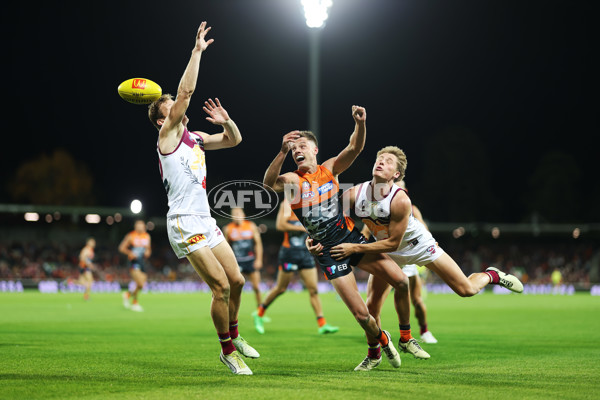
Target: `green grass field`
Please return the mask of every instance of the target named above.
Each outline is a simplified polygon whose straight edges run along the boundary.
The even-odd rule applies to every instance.
[[[219,346],[208,312],[209,294],[148,294],[140,297],[145,313],[133,313],[122,308],[120,296],[113,294],[94,294],[90,302],[84,302],[79,294],[45,294],[28,292],[19,294],[0,294],[0,399],[60,398],[179,399],[199,398],[282,399],[367,399],[371,398],[444,399],[567,399],[600,398],[600,298],[584,294],[572,296],[501,296],[485,294],[466,300],[453,295],[428,295],[429,327],[439,340],[437,345],[423,345],[433,358],[423,362],[403,354],[401,369],[393,369],[384,360],[378,369],[368,373],[357,373],[352,370],[367,353],[362,332],[342,303],[331,293],[322,295],[325,313],[330,323],[341,327],[337,335],[319,336],[306,293],[289,293],[281,297],[267,312],[271,319],[264,335],[257,334],[251,326],[252,296],[245,293],[240,318],[240,332],[261,354],[261,359],[248,361],[254,376],[235,376],[218,360]],[[390,330],[396,343],[399,335],[393,305],[388,299],[383,315],[384,328]],[[413,333],[419,330],[413,318]]]

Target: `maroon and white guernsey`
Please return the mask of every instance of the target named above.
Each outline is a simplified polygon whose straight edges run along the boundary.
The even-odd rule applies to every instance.
[[[181,140],[173,152],[164,154],[157,148],[161,178],[167,193],[169,210],[167,217],[178,215],[191,215],[210,216],[210,210],[207,197],[206,186],[206,165],[203,139],[198,133],[190,132],[185,127]]]

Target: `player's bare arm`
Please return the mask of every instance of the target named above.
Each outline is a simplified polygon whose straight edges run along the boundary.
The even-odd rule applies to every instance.
[[[301,225],[295,225],[288,222],[289,217],[291,216],[292,210],[287,200],[283,199],[276,218],[276,230],[284,232],[306,232],[305,228]]]
[[[159,134],[159,147],[161,151],[167,153],[172,151],[178,144],[184,129],[183,122],[185,115],[191,101],[191,97],[195,90],[198,76],[201,55],[212,42],[213,44],[214,39],[206,40],[206,35],[211,29],[211,27],[206,28],[206,23],[204,20],[201,24],[197,32],[195,45],[191,56],[178,88],[177,96],[169,111],[167,116],[163,122],[159,120],[159,124],[162,124]]]
[[[263,264],[263,245],[260,233],[256,224],[253,224],[253,236],[256,256],[255,254],[254,268],[258,270],[262,268]]]
[[[144,256],[147,260],[151,255],[152,253],[151,246],[151,239],[149,235],[148,238],[148,243],[145,250],[144,255]]]
[[[323,166],[328,169],[336,176],[340,174],[352,165],[354,161],[363,149],[366,141],[366,108],[354,105],[352,107],[352,115],[355,121],[355,128],[350,138],[349,143],[338,155],[324,162]]]
[[[395,197],[392,201],[390,208],[391,212],[390,216],[389,233],[389,238],[366,244],[359,244],[345,243],[335,246],[331,249],[331,256],[335,259],[339,259],[347,257],[355,253],[387,253],[397,250],[407,229],[411,210],[411,203],[408,197],[400,195]]]
[[[90,252],[88,248],[86,246],[80,253],[79,259],[85,264],[87,268],[93,269],[94,267],[93,263],[90,260]]]
[[[119,247],[119,252],[127,256],[129,260],[134,260],[135,256],[131,250],[130,248],[131,246],[131,238],[130,234],[127,234],[120,244]]]
[[[209,115],[205,119],[213,124],[222,126],[224,130],[222,133],[210,135],[204,132],[195,132],[202,136],[205,150],[214,150],[235,147],[243,140],[239,129],[233,120],[229,116],[225,108],[221,105],[220,101],[217,97],[215,100],[209,99],[205,102],[203,109]]]
[[[283,136],[282,146],[280,150],[265,172],[265,175],[263,179],[263,184],[265,188],[269,188],[277,192],[283,192],[285,184],[293,184],[299,182],[297,175],[293,173],[286,173],[280,176],[281,169],[287,155],[294,141],[300,137],[298,133],[300,131],[292,131]]]

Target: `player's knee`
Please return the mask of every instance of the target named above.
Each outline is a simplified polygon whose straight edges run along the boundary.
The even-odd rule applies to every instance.
[[[307,289],[310,296],[317,296],[318,294],[318,289],[315,287],[311,287],[307,288]]]
[[[478,292],[472,285],[468,284],[463,284],[465,285],[460,285],[455,288],[455,292],[461,297],[471,297],[477,294]]]
[[[393,286],[395,290],[404,291],[408,291],[409,289],[409,281],[408,277],[404,276],[403,278],[398,278],[395,282]]]
[[[368,311],[367,307],[363,308],[361,306],[361,308],[353,310],[352,311],[355,318],[359,324],[364,325],[368,324],[369,321],[371,316]]]
[[[215,300],[229,301],[230,292],[231,290],[229,282],[225,281],[217,281],[213,283],[211,288],[213,296]]]
[[[238,291],[243,287],[245,283],[245,279],[242,274],[238,274],[240,275],[234,278],[229,282],[231,291]]]

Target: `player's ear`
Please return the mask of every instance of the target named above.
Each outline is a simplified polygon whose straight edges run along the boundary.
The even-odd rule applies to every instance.
[[[393,177],[394,177],[394,181],[400,176],[400,172],[398,171],[396,171]]]
[[[160,126],[164,125],[165,119],[158,119],[157,122],[158,125]]]
[[[318,154],[319,150],[319,149],[316,145],[315,147],[315,154]]]

